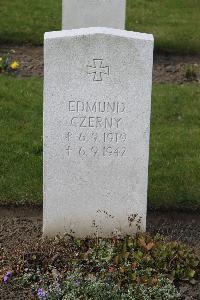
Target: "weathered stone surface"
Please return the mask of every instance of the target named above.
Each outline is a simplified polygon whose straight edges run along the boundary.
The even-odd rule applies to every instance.
[[[62,17],[62,28],[65,29],[83,28],[92,27],[108,27],[120,29],[124,29],[125,27],[126,4],[126,0],[63,0]]]
[[[74,233],[77,237],[92,236],[96,234],[100,236],[109,236],[113,233],[124,234],[131,234],[137,230],[137,223],[139,219],[141,230],[145,230],[146,224],[147,189],[151,98],[153,50],[153,39],[152,35],[105,28],[90,28],[83,29],[46,33],[44,47],[45,64],[44,85],[44,228],[44,235],[53,235],[59,233]]]

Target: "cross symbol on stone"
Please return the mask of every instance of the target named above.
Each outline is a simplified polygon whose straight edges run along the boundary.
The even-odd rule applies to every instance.
[[[93,80],[94,81],[100,81],[104,80],[102,78],[102,74],[109,75],[110,70],[109,66],[104,66],[103,68],[103,59],[93,59],[93,66],[87,66],[88,68],[88,74],[90,75],[94,75]]]

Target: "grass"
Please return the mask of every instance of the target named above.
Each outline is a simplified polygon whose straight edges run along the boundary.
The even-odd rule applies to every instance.
[[[22,43],[43,44],[43,37],[45,31],[61,30],[61,0],[33,0],[35,1],[27,0],[12,0],[8,1],[0,1],[0,42],[8,42],[20,44]]]
[[[155,37],[155,46],[158,51],[184,53],[198,53],[200,50],[200,30],[197,29],[200,28],[200,0],[128,0],[127,21],[127,29],[137,31],[153,33]]]
[[[152,110],[151,144],[150,159],[149,182],[149,203],[154,207],[165,207],[200,208],[200,190],[199,186],[200,178],[200,154],[199,150],[200,142],[200,121],[199,117],[200,101],[200,90],[199,85],[158,85],[154,86]]]
[[[0,162],[1,169],[0,180],[0,202],[3,204],[36,204],[41,203],[42,195],[42,148],[41,144],[42,136],[42,82],[37,79],[32,79],[22,80],[1,76],[0,79]]]
[[[129,30],[153,33],[155,37],[156,50],[167,52],[186,53],[198,53],[200,50],[200,26],[200,0],[127,0],[127,17],[126,28]],[[1,1],[0,6],[0,42],[41,44],[43,43],[43,35],[45,31],[60,30],[61,26],[61,0],[37,0],[33,1],[27,0],[14,0],[10,1]]]
[[[200,190],[199,186],[200,178],[200,154],[199,150],[200,142],[200,121],[199,117],[200,105],[200,91],[199,86],[194,84],[181,86],[164,84],[156,84],[153,89],[152,114],[151,141],[148,200],[150,206],[155,207],[180,208],[200,208]],[[6,76],[0,76],[0,164],[1,168],[0,181],[0,203],[5,205],[16,204],[42,204],[42,81],[37,78],[19,79]]]

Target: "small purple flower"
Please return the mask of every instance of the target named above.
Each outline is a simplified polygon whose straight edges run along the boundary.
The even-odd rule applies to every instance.
[[[3,282],[6,283],[7,283],[9,277],[5,275],[3,277]]]
[[[7,272],[6,273],[3,277],[3,283],[7,283],[8,279],[11,277],[12,273],[12,272],[9,271]]]
[[[37,292],[37,297],[38,295],[39,299],[44,300],[46,300],[46,293],[44,289],[40,288],[39,288]]]
[[[6,276],[10,277],[12,274],[12,272],[8,271],[7,273],[6,271]]]

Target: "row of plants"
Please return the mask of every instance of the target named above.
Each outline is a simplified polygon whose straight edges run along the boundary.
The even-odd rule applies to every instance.
[[[135,237],[128,236],[123,239],[114,238],[110,239],[93,239],[77,240],[69,236],[61,237],[57,237],[51,240],[43,239],[39,240],[37,244],[22,245],[15,249],[12,254],[3,250],[0,261],[1,265],[1,276],[3,285],[13,285],[19,288],[30,288],[37,299],[45,300],[49,299],[52,300],[56,299],[71,300],[79,299],[88,300],[92,299],[96,300],[105,299],[116,300],[120,299],[125,300],[131,299],[140,300],[178,299],[181,297],[177,288],[181,282],[188,282],[195,285],[199,275],[199,259],[195,253],[189,248],[181,243],[167,241],[162,237],[158,235],[154,237],[142,234],[139,234]]]

